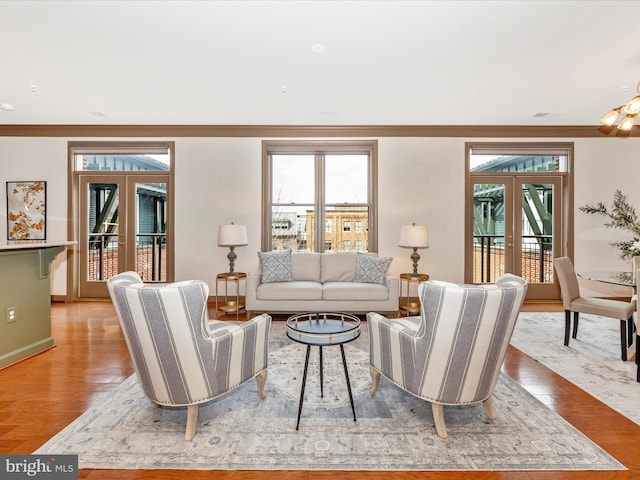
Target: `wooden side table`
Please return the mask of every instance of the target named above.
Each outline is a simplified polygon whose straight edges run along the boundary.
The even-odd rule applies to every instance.
[[[236,312],[236,319],[239,320],[239,311],[245,307],[244,302],[241,302],[241,284],[244,283],[245,292],[246,294],[246,280],[247,274],[243,272],[238,272],[230,273],[226,272],[217,274],[216,279],[216,310],[226,314]],[[224,282],[224,302],[219,301],[219,286],[220,282]],[[235,284],[235,295],[229,296],[229,283]]]
[[[400,317],[405,312],[406,316],[416,315],[420,313],[420,304],[419,299],[413,300],[410,296],[410,289],[412,282],[417,284],[429,280],[429,274],[400,273],[400,287],[399,310]],[[406,285],[406,296],[403,292]]]

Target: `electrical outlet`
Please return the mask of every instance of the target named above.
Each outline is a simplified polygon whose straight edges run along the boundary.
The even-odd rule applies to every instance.
[[[16,321],[17,309],[17,307],[8,307],[6,310],[6,323],[11,323]]]

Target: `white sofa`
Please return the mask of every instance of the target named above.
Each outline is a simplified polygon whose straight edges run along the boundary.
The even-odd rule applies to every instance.
[[[398,311],[399,295],[399,278],[385,274],[392,258],[357,252],[324,253],[304,252],[269,252],[258,254],[260,258],[260,273],[248,275],[246,286],[246,308],[250,315],[259,312],[280,313],[330,311],[357,313],[366,313],[370,311],[387,312],[396,315]]]

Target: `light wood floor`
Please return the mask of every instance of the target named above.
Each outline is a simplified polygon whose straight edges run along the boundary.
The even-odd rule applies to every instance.
[[[128,353],[110,302],[78,302],[70,304],[55,303],[52,308],[53,334],[58,347],[0,371],[0,454],[30,454],[95,403],[100,394],[114,389],[133,372]],[[294,471],[253,471],[81,470],[78,478],[101,479],[200,479],[273,480],[324,479],[361,480],[366,476],[367,480],[391,479],[410,480],[420,479],[533,480],[570,479],[574,480],[603,479],[609,480],[640,479],[640,427],[612,410],[510,346],[503,370],[542,401],[624,464],[630,470],[620,472],[378,472]],[[523,307],[524,311],[541,311],[560,310],[560,304],[530,304]]]

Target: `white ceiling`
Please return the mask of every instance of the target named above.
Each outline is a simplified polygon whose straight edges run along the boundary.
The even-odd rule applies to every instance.
[[[91,1],[4,1],[0,1],[0,102],[14,105],[15,111],[0,111],[0,124],[339,125],[597,125],[600,116],[634,96],[640,76],[640,1],[599,0],[401,1]],[[325,53],[312,53],[314,43],[326,46]]]

